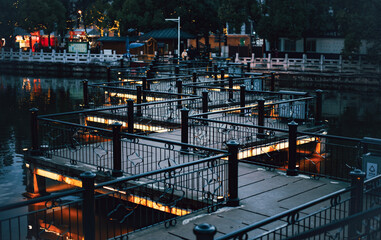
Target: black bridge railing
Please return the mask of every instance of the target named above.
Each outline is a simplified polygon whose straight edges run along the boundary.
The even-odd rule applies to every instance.
[[[233,232],[227,234],[216,239],[220,240],[237,239],[290,239],[377,239],[381,237],[381,229],[380,225],[381,207],[380,203],[381,197],[381,176],[379,176],[364,182],[365,173],[359,170],[355,170],[350,172],[352,183],[351,187],[343,189],[284,212],[260,221]],[[197,239],[214,239],[215,229],[213,225],[203,224],[202,228],[195,227],[196,235],[199,234]],[[259,235],[255,231],[261,228],[273,229]]]
[[[226,204],[234,206],[238,204],[236,197],[238,180],[232,180],[231,175],[237,176],[238,166],[237,156],[236,156],[238,144],[232,141],[230,153],[222,153],[209,157],[205,156],[197,160],[176,165],[171,163],[163,168],[150,167],[151,172],[137,173],[129,177],[122,177],[111,181],[100,183],[95,183],[95,173],[87,172],[81,174],[78,186],[80,188],[27,201],[0,207],[0,239],[23,239],[27,238],[44,239],[53,237],[76,239],[105,239],[126,236],[131,233],[164,222],[166,226],[174,226],[179,218],[202,210],[215,211],[221,206]],[[158,163],[150,163],[154,165]]]

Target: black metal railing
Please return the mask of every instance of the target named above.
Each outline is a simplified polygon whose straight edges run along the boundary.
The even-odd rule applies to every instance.
[[[205,153],[203,158],[178,164],[169,161],[160,167],[149,167],[151,171],[143,173],[137,173],[129,177],[122,177],[111,181],[94,184],[96,174],[89,172],[81,173],[79,189],[72,190],[6,206],[0,206],[0,235],[1,239],[49,238],[53,236],[57,237],[74,239],[104,239],[125,236],[133,232],[161,223],[171,226],[176,224],[177,218],[204,210],[215,211],[223,204],[234,206],[238,205],[237,191],[238,177],[237,142],[230,142],[229,153],[222,153],[208,157]],[[189,145],[187,151],[186,155],[192,155]],[[160,161],[150,164],[160,166]]]
[[[325,239],[329,238],[340,239],[360,239],[365,238],[376,239],[380,237],[381,228],[379,222],[379,217],[381,214],[380,176],[364,182],[365,173],[359,170],[355,170],[350,173],[352,179],[352,183],[351,187],[332,193],[297,207],[255,223],[233,232],[227,234],[216,239],[220,240],[233,239]],[[213,239],[215,233],[213,225],[205,224],[201,229],[196,227],[195,232],[198,238],[196,239]],[[262,228],[273,229],[260,235],[256,234],[255,231]],[[367,202],[371,204],[363,204]]]

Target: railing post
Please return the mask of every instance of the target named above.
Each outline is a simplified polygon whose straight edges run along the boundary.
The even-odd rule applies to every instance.
[[[245,102],[246,86],[244,85],[240,85],[240,107],[243,108],[245,107]],[[241,109],[241,114],[244,114],[245,112],[245,110],[243,109]]]
[[[261,98],[259,99],[258,100],[258,126],[264,126],[265,115],[264,108],[265,99]],[[259,127],[257,137],[260,138],[264,138],[264,129]]]
[[[133,99],[128,99],[127,102],[127,132],[133,134],[134,132],[134,103]]]
[[[123,68],[124,66],[124,61],[123,56],[120,60],[120,67]]]
[[[229,92],[229,96],[228,100],[229,102],[233,102],[233,77],[231,76],[229,76],[228,80]]]
[[[275,91],[275,72],[271,72],[270,88],[270,91]]]
[[[137,111],[136,115],[140,117],[141,115],[142,117],[142,110],[140,105],[142,102],[142,87],[143,86],[139,85],[137,87]]]
[[[322,95],[323,91],[319,89],[315,91],[316,95],[316,101],[315,108],[316,106],[315,115],[315,125],[317,125],[321,124],[322,120]]]
[[[220,87],[223,87],[224,85],[224,81],[223,83],[225,74],[225,69],[222,68],[220,72],[221,75],[220,80],[220,85],[221,83]]]
[[[250,62],[247,62],[247,72],[250,72],[251,70]]]
[[[88,80],[84,80],[83,83],[83,108],[89,108],[88,92]]]
[[[188,144],[188,123],[189,113],[189,109],[185,108],[181,109],[181,143]],[[181,149],[181,151],[188,151],[188,148],[184,146],[182,146]]]
[[[205,89],[202,93],[202,111],[203,113],[207,113],[208,111],[208,99],[209,101],[208,96],[209,92],[206,90]],[[206,115],[203,116],[204,118],[208,118],[208,116]]]
[[[109,67],[107,67],[107,82],[111,82],[111,68]]]
[[[366,175],[367,174],[359,169],[356,169],[350,172],[351,182],[351,186],[352,190],[351,190],[349,206],[349,216],[362,212],[363,206],[364,181]],[[349,230],[348,234],[350,238],[356,236],[356,232],[361,229],[361,222],[356,222],[358,223],[353,223],[349,226]]]
[[[291,121],[293,122],[288,123],[289,129],[289,140],[288,138],[289,143],[288,160],[288,164],[287,175],[292,176],[297,176],[298,174],[298,169],[296,168],[297,146],[297,129],[298,125],[295,121]]]
[[[213,69],[215,80],[219,79],[218,78],[218,71],[217,73],[218,69],[218,68],[216,64],[213,66]]]
[[[142,77],[142,86],[143,92],[142,94],[143,98],[143,102],[147,102],[146,94],[147,86],[147,79],[146,77]]]
[[[193,231],[196,236],[196,240],[213,240],[215,235],[217,231],[216,227],[210,224],[206,223],[202,223],[194,227]]]
[[[195,84],[197,83],[197,74],[198,73],[194,72],[192,74],[192,83]],[[197,95],[197,88],[195,87],[193,87],[193,94],[196,95]]]
[[[120,135],[122,123],[116,122],[112,124],[113,140],[113,165],[112,176],[117,177],[118,177],[122,176],[121,163],[121,135]]]
[[[231,140],[227,142],[227,143],[229,155],[228,160],[228,193],[227,206],[233,207],[235,206],[239,206],[238,189],[238,159],[239,143],[235,140]]]
[[[33,155],[39,155],[39,150],[40,152],[39,146],[38,127],[38,120],[37,118],[39,109],[35,108],[33,108],[29,110],[31,114],[31,142],[32,140],[31,153]]]
[[[352,186],[349,211],[349,215],[353,215],[362,211],[363,207],[363,200],[364,180],[366,175],[367,174],[359,169],[356,169],[350,172],[351,182],[351,188]]]
[[[80,175],[80,177],[82,181],[82,187],[84,190],[83,194],[82,215],[83,213],[82,222],[84,238],[86,240],[91,240],[95,239],[95,208],[94,187],[94,183],[96,175],[95,173],[91,172],[85,172]]]
[[[175,66],[175,75],[179,75],[180,71],[180,70],[179,66]]]
[[[178,92],[177,98],[179,99],[178,104],[178,108],[181,108],[182,103],[181,98],[182,100],[182,80],[176,80],[177,94]]]

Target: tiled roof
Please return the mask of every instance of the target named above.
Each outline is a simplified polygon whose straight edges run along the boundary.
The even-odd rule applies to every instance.
[[[143,36],[146,38],[148,37],[149,38],[151,37],[157,40],[164,39],[176,39],[178,38],[177,33],[178,35],[178,29],[176,28],[167,28],[169,29],[154,30],[144,34]],[[184,31],[180,30],[180,38],[183,39],[191,39],[195,38],[195,36],[191,34]]]

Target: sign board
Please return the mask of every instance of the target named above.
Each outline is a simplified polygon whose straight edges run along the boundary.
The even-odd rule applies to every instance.
[[[249,78],[244,80],[244,84],[246,88],[246,90],[260,91],[264,90],[263,89],[262,79],[256,78]]]
[[[381,164],[381,156],[375,154],[367,153],[362,156],[362,169],[366,174],[366,179],[369,179],[374,177],[380,174],[381,172],[381,165],[379,168],[378,165]]]
[[[295,102],[291,103],[293,104],[287,103],[283,103],[279,104],[279,116],[283,118],[284,118],[305,119],[306,115],[306,102],[304,101],[299,101]]]
[[[88,43],[86,42],[69,42],[68,45],[68,52],[70,53],[74,53],[78,52],[79,53],[87,53],[88,51]]]

